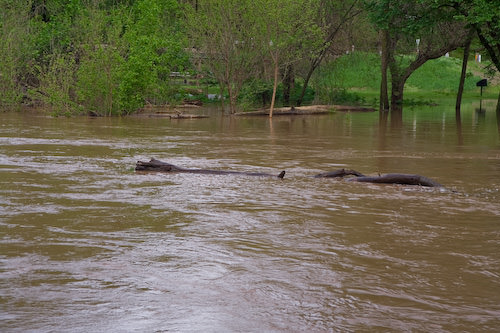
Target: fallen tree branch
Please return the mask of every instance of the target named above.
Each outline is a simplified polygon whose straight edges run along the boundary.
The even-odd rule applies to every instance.
[[[247,172],[229,171],[220,170],[198,169],[188,169],[184,168],[168,163],[152,158],[149,162],[137,161],[135,169],[137,171],[169,172],[179,172],[201,174],[224,175],[239,175],[256,176],[273,177],[277,177],[283,179],[285,175],[285,171],[283,171],[278,175],[274,175],[266,173]]]
[[[429,178],[420,175],[412,174],[387,174],[382,176],[374,177],[358,177],[352,180],[359,182],[381,183],[388,184],[416,185],[430,187],[444,187],[442,185]]]
[[[442,185],[431,179],[426,177],[414,174],[388,174],[374,177],[366,176],[354,170],[348,169],[339,169],[334,171],[317,174],[315,177],[318,178],[342,178],[346,176],[355,176],[355,178],[350,178],[351,181],[364,182],[377,183],[390,184],[413,185],[425,186],[430,187],[443,187]]]

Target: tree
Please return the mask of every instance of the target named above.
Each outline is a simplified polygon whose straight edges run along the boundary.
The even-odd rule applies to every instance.
[[[146,102],[165,103],[174,96],[170,90],[169,75],[171,71],[184,68],[187,64],[187,57],[184,51],[185,40],[181,18],[182,8],[176,0],[117,0],[103,1],[57,0],[50,1],[36,0],[31,10],[33,17],[30,22],[30,28],[35,31],[32,43],[35,49],[31,74],[35,78],[29,82],[32,99],[41,101],[48,106],[53,106],[65,113],[78,113],[82,110],[95,115],[117,115],[134,112],[143,106]]]
[[[324,39],[321,29],[315,20],[315,16],[318,11],[320,3],[318,0],[256,0],[252,2],[253,14],[256,19],[253,35],[258,42],[259,47],[269,57],[272,68],[273,78],[273,88],[269,116],[272,117],[276,99],[276,93],[279,80],[279,75],[280,69],[283,69],[292,64],[313,54],[317,51]]]
[[[75,20],[75,29],[86,32],[79,37],[80,41],[78,45],[77,56],[79,65],[76,74],[76,98],[78,103],[87,112],[94,115],[105,116],[120,114],[122,110],[118,90],[121,80],[120,76],[122,67],[125,61],[123,56],[126,52],[126,45],[120,37],[124,27],[128,20],[127,13],[124,6],[117,6],[101,9],[97,6],[87,6],[86,11]]]
[[[472,41],[473,35],[473,30],[471,29],[467,38],[466,42],[464,46],[463,55],[462,67],[458,90],[457,92],[456,105],[456,111],[457,117],[459,117],[461,106],[462,97],[464,88],[467,69],[467,65],[470,52],[470,46]]]
[[[255,73],[260,54],[255,41],[251,28],[254,24],[255,18],[250,8],[251,0],[238,1],[234,0],[206,0],[195,4],[188,13],[188,22],[190,39],[193,43],[193,53],[197,54],[215,77],[219,83],[222,95],[223,90],[227,89],[229,97],[230,113],[235,113],[239,93],[245,81]]]
[[[323,0],[325,1],[321,1],[320,12],[321,13],[317,19],[318,23],[325,32],[323,41],[321,45],[315,52],[311,52],[311,56],[309,58],[309,67],[305,76],[301,93],[297,101],[297,105],[301,106],[309,82],[314,72],[320,65],[330,49],[334,40],[338,35],[344,25],[362,12],[358,6],[360,2],[359,0],[341,1]]]
[[[453,19],[454,12],[450,10],[437,10],[429,0],[413,0],[409,1],[395,0],[372,0],[365,2],[373,21],[382,32],[383,39],[382,48],[382,85],[384,82],[385,68],[389,68],[391,75],[391,92],[390,109],[396,114],[402,111],[403,96],[405,83],[413,72],[429,60],[438,58],[463,45],[467,35],[467,31],[464,24]],[[383,94],[381,86],[381,107],[386,107]]]
[[[0,1],[0,106],[11,107],[20,103],[25,95],[26,85],[26,81],[25,74],[30,63],[32,63],[31,58],[33,53],[32,44],[29,39],[29,22],[30,18],[29,14],[30,6],[29,2],[23,1],[5,1]]]
[[[435,0],[435,7],[439,9],[446,8],[452,8],[455,12],[455,19],[472,27],[475,31],[481,43],[487,51],[490,57],[492,62],[498,71],[500,71],[500,4],[498,0]],[[497,113],[500,113],[500,93],[497,104]]]
[[[120,81],[118,92],[122,110],[127,113],[132,112],[143,106],[146,101],[150,101],[161,96],[168,83],[169,75],[172,70],[182,71],[187,63],[187,55],[183,52],[186,41],[180,18],[182,8],[176,0],[137,0],[132,7],[132,14],[123,35],[124,42],[126,46],[126,53],[124,57],[124,62],[120,69]]]

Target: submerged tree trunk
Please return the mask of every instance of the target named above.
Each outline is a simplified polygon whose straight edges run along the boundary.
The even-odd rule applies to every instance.
[[[273,116],[273,112],[275,104],[277,87],[278,83],[279,66],[278,61],[278,56],[276,56],[274,67],[274,80],[272,96],[271,101],[270,109],[269,113],[269,117],[272,118]]]
[[[456,103],[456,113],[459,114],[461,109],[461,104],[464,87],[467,68],[467,64],[469,56],[470,50],[470,46],[472,38],[472,34],[470,33],[466,43],[464,47],[464,51],[462,64],[462,68],[457,96]]]
[[[235,114],[236,112],[236,95],[230,83],[227,87],[229,98],[230,114]]]
[[[496,111],[498,116],[500,113],[500,93],[499,91],[499,96],[497,102]]]
[[[224,100],[224,84],[219,81],[219,86],[220,98],[222,113],[224,113],[224,109],[225,105]]]
[[[389,67],[391,74],[391,94],[390,105],[391,115],[394,113],[398,113],[402,112],[404,86],[407,78],[411,73],[411,71],[408,75],[409,69],[400,68],[395,58],[395,55],[397,40],[388,33],[386,35],[386,47],[387,67]]]
[[[387,73],[388,67],[388,44],[390,36],[387,30],[383,30],[381,37],[381,75],[380,98],[380,103],[379,107],[381,113],[382,112],[389,110],[388,87]]]
[[[391,102],[390,106],[391,114],[395,113],[402,112],[404,88],[406,79],[402,77],[397,73],[391,75],[392,86],[391,91]]]
[[[294,76],[294,70],[293,65],[289,64],[286,68],[284,77],[283,82],[283,101],[286,106],[290,106],[290,100],[291,94],[294,88],[295,77]]]
[[[221,170],[199,169],[188,169],[184,168],[152,158],[149,162],[137,161],[135,169],[137,171],[147,171],[173,173],[178,172],[187,173],[202,174],[225,175],[239,175],[256,176],[260,176],[277,177],[281,179],[285,177],[285,171],[283,171],[278,175],[274,175],[266,173],[248,172],[229,171]]]

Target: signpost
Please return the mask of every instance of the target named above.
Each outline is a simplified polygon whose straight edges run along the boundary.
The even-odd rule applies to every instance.
[[[483,87],[484,87],[488,86],[487,85],[487,79],[483,79],[479,81],[476,84],[476,86],[480,87],[481,91],[481,95],[482,97]]]
[[[487,79],[482,79],[476,83],[476,86],[480,87],[481,91],[480,107],[479,110],[475,109],[480,113],[484,113],[485,110],[482,109],[482,97],[483,87],[486,87],[487,85]]]

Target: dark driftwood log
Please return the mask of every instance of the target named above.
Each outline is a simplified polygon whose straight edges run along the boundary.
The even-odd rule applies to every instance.
[[[358,177],[364,177],[364,175],[354,170],[350,169],[339,169],[337,170],[318,174],[313,177],[318,178],[331,178],[342,177],[352,175]]]
[[[438,183],[433,180],[423,176],[411,174],[387,174],[385,175],[372,177],[366,176],[354,170],[346,169],[340,169],[334,171],[322,173],[315,176],[315,177],[320,178],[326,177],[329,178],[350,176],[351,175],[357,177],[349,179],[352,181],[376,183],[391,184],[413,185],[417,185],[431,187],[444,187]]]
[[[433,180],[423,176],[412,174],[387,174],[382,176],[374,177],[357,177],[352,181],[363,182],[379,183],[392,184],[413,185],[417,185],[429,187],[444,187],[438,183]]]
[[[231,171],[216,170],[200,169],[188,169],[184,168],[152,158],[149,162],[137,161],[135,171],[144,171],[167,172],[180,172],[202,174],[225,175],[237,175],[258,176],[273,177],[277,177],[281,179],[285,177],[285,171],[283,171],[278,175],[274,175],[266,173],[245,172]]]

